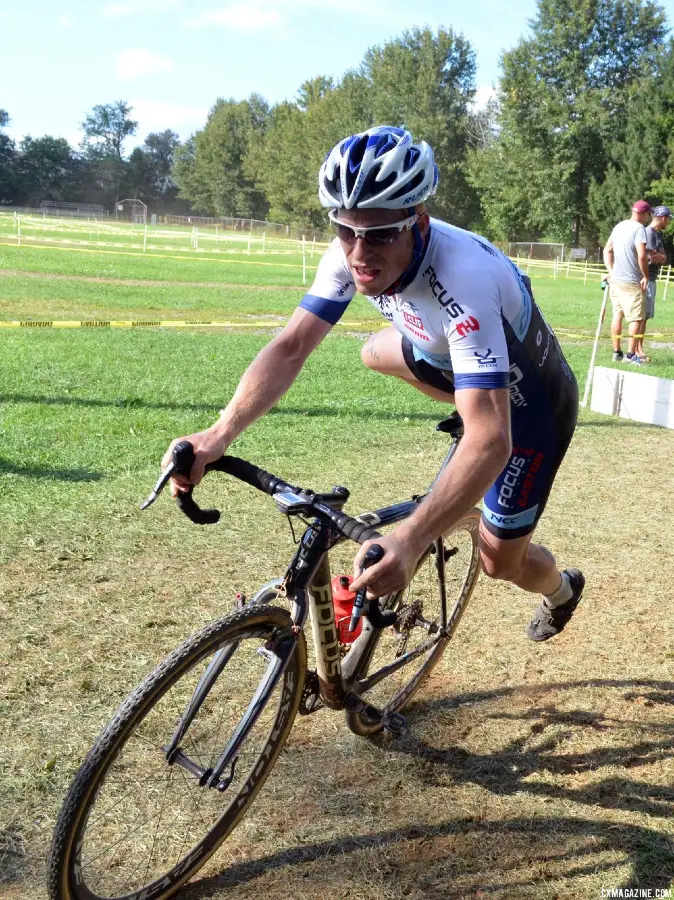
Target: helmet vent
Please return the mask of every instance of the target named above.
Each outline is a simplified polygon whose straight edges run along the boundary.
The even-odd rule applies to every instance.
[[[391,195],[391,199],[394,200],[399,198],[413,191],[421,185],[426,177],[426,173],[420,171],[409,181],[404,184],[400,189]]]

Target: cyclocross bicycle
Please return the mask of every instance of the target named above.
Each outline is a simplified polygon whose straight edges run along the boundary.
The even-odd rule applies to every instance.
[[[197,872],[239,824],[273,768],[298,714],[310,715],[322,707],[345,710],[348,727],[359,736],[385,731],[401,735],[407,726],[400,712],[436,665],[458,625],[476,583],[480,569],[477,539],[479,512],[476,508],[426,550],[407,589],[367,604],[363,592],[356,596],[349,626],[358,636],[348,644],[341,641],[333,605],[329,550],[347,539],[361,543],[381,535],[374,528],[398,523],[413,512],[425,494],[354,518],[341,511],[350,493],[343,486],[322,494],[289,484],[244,460],[227,455],[207,468],[226,472],[271,495],[280,511],[308,523],[285,575],[262,586],[249,600],[237,594],[237,610],[200,629],[159,664],[125,700],[88,753],[67,794],[55,828],[48,865],[48,883],[51,900],[162,900],[172,895]],[[194,456],[192,445],[183,441],[144,507],[154,500],[175,469],[189,473]],[[176,498],[184,513],[200,525],[218,520],[218,510],[200,510],[189,492]],[[449,463],[464,430],[456,413],[436,427],[453,436],[441,470]],[[309,616],[316,662],[310,669],[304,627]],[[376,544],[369,549],[370,561],[381,556]]]

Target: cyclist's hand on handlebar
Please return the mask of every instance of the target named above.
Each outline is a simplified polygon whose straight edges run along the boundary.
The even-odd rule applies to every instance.
[[[409,547],[409,543],[396,537],[396,531],[389,534],[366,542],[361,547],[354,560],[354,580],[349,588],[354,592],[367,585],[367,597],[370,599],[383,596],[402,589],[407,585],[413,576],[418,557],[416,551]],[[380,561],[370,566],[361,574],[361,569],[368,547],[376,543],[385,551]]]
[[[225,439],[218,435],[210,428],[201,432],[183,437],[172,441],[162,460],[162,469],[166,469],[172,460],[173,447],[180,441],[188,441],[193,447],[195,454],[195,459],[189,476],[179,473],[175,473],[170,480],[171,495],[175,498],[179,492],[187,491],[192,486],[196,485],[203,477],[206,465],[217,460],[224,455],[228,445]]]

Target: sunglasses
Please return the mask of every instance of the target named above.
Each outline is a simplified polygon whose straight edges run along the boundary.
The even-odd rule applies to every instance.
[[[334,226],[339,239],[350,246],[354,246],[358,237],[363,239],[369,246],[382,246],[393,243],[404,230],[409,230],[417,222],[419,214],[413,215],[393,224],[363,227],[354,227],[341,222],[336,216],[334,211],[330,211],[328,215],[329,219]]]

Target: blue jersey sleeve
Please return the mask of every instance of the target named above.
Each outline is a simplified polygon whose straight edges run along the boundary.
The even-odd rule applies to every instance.
[[[307,293],[300,302],[299,306],[311,312],[324,321],[334,325],[338,322],[346,309],[348,302],[332,300],[312,294]]]

